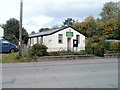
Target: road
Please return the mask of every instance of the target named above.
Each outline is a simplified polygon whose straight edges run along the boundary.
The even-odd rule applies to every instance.
[[[116,58],[110,58],[108,59],[99,59],[79,60],[61,61],[53,61],[47,62],[49,61],[43,62],[25,63],[17,63],[3,64],[2,67],[2,87],[5,88],[118,88],[118,59]]]

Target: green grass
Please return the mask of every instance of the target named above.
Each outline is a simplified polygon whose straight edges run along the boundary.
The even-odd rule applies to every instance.
[[[22,57],[19,57],[19,53],[18,52],[14,53],[2,54],[1,53],[2,59],[2,63],[12,63],[25,62],[32,62],[35,60],[33,59],[34,57],[32,59],[32,55],[31,57],[29,53],[28,55],[28,52],[24,50],[22,53]],[[61,51],[57,51],[59,52],[50,52],[49,51],[48,56],[58,56],[71,55],[86,55],[86,52],[85,51],[73,52]]]
[[[32,62],[32,57],[30,57],[28,53],[26,52],[28,51],[23,51],[22,56],[23,57],[19,57],[19,53],[18,52],[14,53],[1,54],[2,58],[2,63],[11,63],[24,62]]]

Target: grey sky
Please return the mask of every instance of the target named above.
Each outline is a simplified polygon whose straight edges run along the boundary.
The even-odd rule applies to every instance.
[[[117,2],[120,0],[22,0],[24,1],[24,5],[23,10],[24,8],[23,15],[23,25],[28,32],[29,34],[32,31],[38,32],[39,29],[43,27],[50,27],[58,25],[61,25],[63,21],[67,18],[72,18],[79,21],[85,21],[83,20],[89,16],[94,16],[92,17],[96,18],[100,17],[99,14],[102,10],[103,5],[107,2],[114,1],[112,2]],[[0,24],[2,24],[4,23],[11,18],[15,18],[19,20],[19,16],[20,0],[1,0],[0,7]]]

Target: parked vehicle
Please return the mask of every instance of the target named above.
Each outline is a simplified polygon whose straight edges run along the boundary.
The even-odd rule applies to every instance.
[[[11,52],[9,53],[17,52],[18,51],[18,47],[10,42],[4,39],[0,39],[0,52]]]

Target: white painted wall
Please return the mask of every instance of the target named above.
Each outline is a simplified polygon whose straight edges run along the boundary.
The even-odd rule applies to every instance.
[[[80,43],[78,45],[77,51],[84,50],[85,50],[85,36],[81,34],[73,29],[69,27],[70,28],[67,28],[58,32],[48,36],[44,36],[43,39],[43,43],[48,47],[48,51],[56,51],[63,50],[67,50],[67,41],[66,32],[70,32],[69,31],[73,32],[73,37],[71,39],[71,50],[73,50],[73,39],[76,39],[76,35],[80,35]],[[63,34],[63,44],[59,44],[58,41],[58,34]],[[76,51],[76,48],[75,49]]]
[[[69,27],[70,28],[67,28],[63,30],[57,32],[51,35],[45,36],[43,36],[43,44],[47,46],[48,48],[48,50],[49,52],[54,51],[67,50],[67,41],[66,32],[73,32],[73,37],[71,37],[71,50],[73,50],[73,43],[73,39],[76,39],[76,35],[79,35],[80,37],[80,43],[78,44],[78,48],[76,49],[75,47],[74,50],[78,51],[83,50],[85,50],[85,36],[81,34],[73,29]],[[58,41],[58,34],[63,34],[63,44],[59,44]],[[37,38],[35,37],[36,38],[32,38],[31,42],[32,42],[31,46],[32,45],[37,43]],[[39,40],[40,42],[40,38],[39,36]]]
[[[0,40],[4,35],[4,30],[1,26],[0,29]]]

